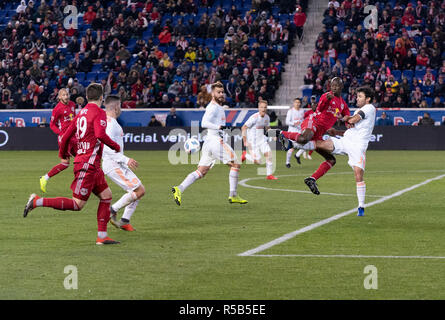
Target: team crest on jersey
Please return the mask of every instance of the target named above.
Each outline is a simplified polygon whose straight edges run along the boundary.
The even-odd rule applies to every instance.
[[[81,188],[80,193],[83,197],[84,196],[88,193],[88,189],[84,188]]]
[[[107,127],[106,126],[106,121],[104,120],[100,120],[100,122],[101,126]]]

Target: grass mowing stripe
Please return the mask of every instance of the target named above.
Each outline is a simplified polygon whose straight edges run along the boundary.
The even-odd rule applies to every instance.
[[[286,234],[276,239],[252,249],[239,254],[237,256],[250,256],[270,248],[276,245],[286,241],[293,238],[298,235],[334,221],[337,220],[354,212],[356,212],[356,208],[349,210],[333,216],[310,225]],[[365,205],[365,207],[369,207],[386,201],[427,184],[433,181],[441,179],[445,177],[445,174],[443,174],[430,179],[428,179],[420,183],[396,192],[392,194],[379,199]]]

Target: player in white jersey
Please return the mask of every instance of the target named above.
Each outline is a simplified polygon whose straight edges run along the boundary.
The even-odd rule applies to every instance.
[[[258,103],[258,112],[249,117],[249,118],[242,127],[242,134],[243,142],[246,147],[247,151],[244,151],[242,155],[242,161],[243,163],[246,159],[256,164],[260,164],[261,156],[262,154],[266,159],[266,179],[271,180],[278,180],[273,174],[274,168],[273,169],[272,152],[264,132],[270,129],[270,118],[267,114],[267,101],[261,99]]]
[[[230,191],[228,201],[232,203],[246,204],[248,202],[237,195],[238,178],[240,167],[235,152],[228,144],[224,142],[223,135],[223,130],[226,126],[225,110],[222,106],[225,100],[224,95],[224,87],[221,82],[217,82],[211,85],[211,90],[212,100],[207,106],[200,125],[208,131],[202,148],[201,155],[197,170],[188,175],[181,184],[172,188],[174,199],[177,205],[181,205],[181,200],[182,192],[197,180],[204,177],[214,164],[217,159],[230,167],[229,178],[229,183]]]
[[[288,125],[288,132],[297,132],[301,133],[301,124],[304,119],[304,111],[301,107],[302,103],[300,98],[295,98],[293,102],[293,107],[288,110],[286,118],[286,125]],[[291,167],[290,160],[295,149],[291,148],[287,151],[286,158],[286,167],[289,168]],[[295,155],[296,161],[297,159],[298,164],[302,164],[300,158],[303,153],[305,156],[305,150],[299,149]]]
[[[123,130],[116,120],[121,115],[121,106],[120,97],[111,95],[105,99],[105,108],[107,116],[107,125],[106,132],[108,136],[120,146],[120,152],[116,152],[108,147],[104,145],[103,156],[103,161],[102,165],[104,173],[114,182],[127,192],[115,203],[110,208],[110,222],[116,227],[128,231],[136,231],[130,223],[130,220],[138,204],[139,200],[145,193],[145,188],[137,176],[133,172],[138,166],[138,162],[131,158],[126,157],[123,153]],[[125,207],[125,209],[121,219],[118,221],[116,218],[118,210]]]
[[[366,185],[363,178],[364,174],[366,159],[366,152],[372,133],[375,123],[376,113],[376,109],[371,103],[374,97],[374,91],[368,87],[361,87],[356,90],[357,94],[357,105],[358,109],[355,111],[353,116],[348,116],[344,118],[346,125],[349,129],[343,131],[332,128],[326,131],[329,135],[334,136],[326,140],[312,141],[300,147],[306,150],[321,149],[329,152],[333,154],[348,155],[348,163],[352,168],[354,172],[356,183],[356,187],[358,202],[358,216],[363,216],[365,203]],[[337,136],[341,136],[339,139]]]

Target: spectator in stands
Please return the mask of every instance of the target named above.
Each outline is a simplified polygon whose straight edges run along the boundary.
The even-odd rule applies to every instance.
[[[377,120],[376,125],[379,126],[392,126],[393,124],[393,122],[388,117],[386,112],[382,112],[382,115]]]
[[[433,126],[435,125],[435,121],[431,118],[429,113],[427,112],[425,112],[423,116],[419,121],[418,125],[421,126]]]
[[[396,101],[392,104],[392,107],[395,108],[405,108],[406,106],[401,95],[397,95]]]
[[[172,107],[170,110],[170,112],[166,119],[166,126],[174,126],[176,127],[181,126],[183,125],[182,120],[176,113],[176,108]]]
[[[295,13],[293,19],[296,29],[296,33],[299,40],[301,40],[303,35],[303,31],[304,25],[306,21],[306,15],[303,11],[301,6],[297,4]]]
[[[434,100],[431,106],[433,108],[444,108],[444,105],[441,100],[440,97],[436,96],[434,99]]]
[[[162,127],[162,123],[156,119],[155,115],[152,115],[149,124],[148,122],[148,127]]]
[[[49,127],[49,123],[47,121],[46,117],[43,117],[42,120],[38,125],[38,127],[44,128],[45,127]]]
[[[89,5],[88,10],[83,16],[83,20],[88,24],[92,24],[93,21],[96,17],[96,12],[94,12],[94,7]]]

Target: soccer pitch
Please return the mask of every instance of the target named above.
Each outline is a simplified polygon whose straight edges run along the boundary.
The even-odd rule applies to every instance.
[[[136,172],[148,190],[131,220],[136,232],[120,231],[109,225],[109,235],[122,243],[114,246],[95,246],[97,228],[96,213],[98,199],[92,195],[85,208],[79,212],[58,211],[48,208],[33,210],[25,220],[21,214],[30,193],[40,194],[38,178],[58,162],[57,151],[22,152],[2,151],[0,155],[1,196],[0,217],[2,228],[0,235],[0,299],[445,299],[445,282],[443,275],[445,268],[445,218],[443,201],[445,192],[445,151],[368,151],[365,178],[367,189],[366,203],[373,205],[366,209],[365,217],[356,217],[355,181],[346,157],[337,157],[337,165],[319,181],[320,197],[309,193],[302,179],[314,172],[322,158],[314,154],[313,160],[302,160],[301,167],[292,159],[292,169],[284,166],[284,152],[277,151],[277,181],[268,181],[256,174],[258,166],[246,165],[241,167],[239,194],[250,202],[246,205],[228,204],[228,166],[216,165],[203,180],[198,181],[183,193],[181,208],[175,204],[170,189],[182,181],[195,165],[169,165],[166,152],[128,151],[127,155],[139,161],[140,167]],[[46,197],[71,196],[70,186],[73,177],[72,166],[49,181]],[[78,290],[66,290],[64,286],[64,268],[69,265],[76,266],[78,274]],[[366,289],[364,285],[368,274],[363,271],[370,265],[375,266],[378,289]],[[108,180],[116,201],[124,191]]]

